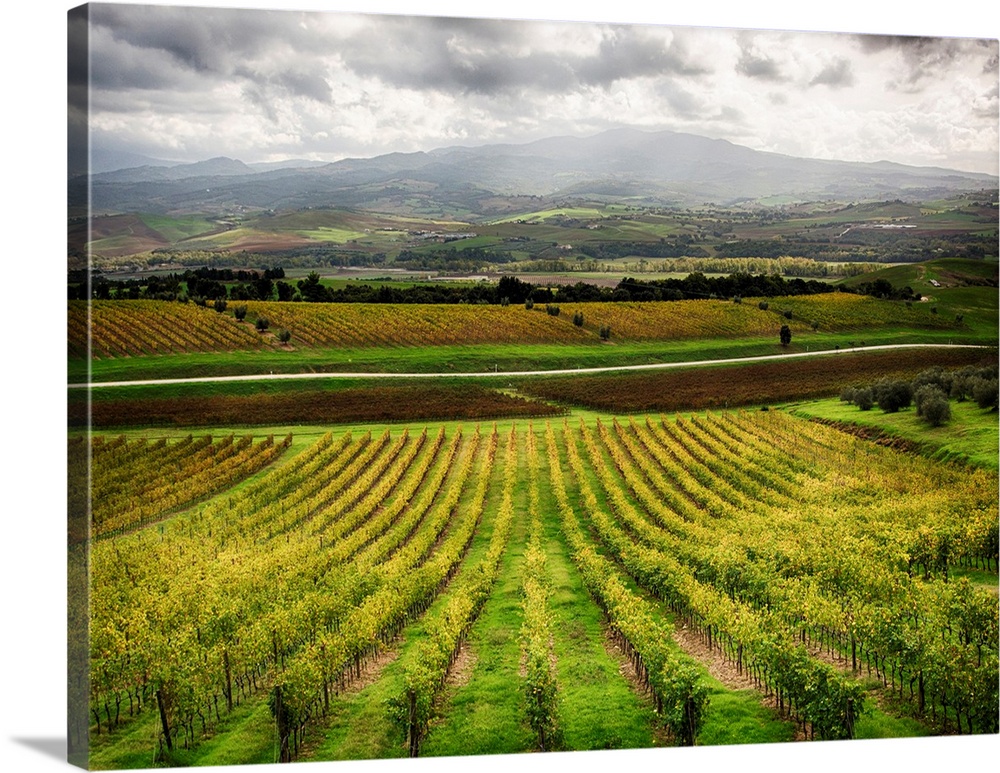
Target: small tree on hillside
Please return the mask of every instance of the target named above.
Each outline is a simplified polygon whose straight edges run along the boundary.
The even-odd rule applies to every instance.
[[[261,332],[263,332],[269,328],[270,323],[268,318],[264,316],[258,316],[258,317],[255,323],[256,329]]]
[[[236,320],[242,322],[245,318],[247,314],[248,310],[247,306],[244,304],[239,304],[234,307],[233,312]]]
[[[981,409],[990,409],[996,411],[1000,402],[1000,386],[997,378],[979,378],[973,383],[972,390],[972,398]]]
[[[913,391],[909,381],[886,379],[877,382],[874,387],[874,394],[876,402],[885,413],[894,413],[911,405],[913,398]]]
[[[287,329],[283,329],[279,331],[277,337],[281,343],[288,343],[291,337],[291,333]]]
[[[934,427],[940,426],[951,419],[950,405],[947,395],[939,388],[933,385],[926,385],[917,390],[914,397],[917,415],[921,417],[929,424]]]
[[[792,334],[790,329],[788,325],[783,325],[780,329],[779,334],[780,341],[782,346],[787,346],[791,343]]]

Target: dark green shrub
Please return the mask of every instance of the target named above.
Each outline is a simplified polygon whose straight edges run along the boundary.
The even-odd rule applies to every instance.
[[[920,405],[920,414],[927,423],[934,427],[940,426],[951,419],[950,404],[946,395],[940,390],[933,387],[925,387],[928,393],[923,398]]]
[[[988,409],[997,410],[1000,399],[1000,385],[997,378],[988,379],[984,378],[980,378],[975,380],[972,386],[972,398],[981,409]]]
[[[875,402],[874,398],[873,391],[870,387],[864,387],[855,390],[853,402],[861,411],[870,411]]]
[[[906,381],[887,379],[882,379],[874,385],[874,393],[875,401],[885,413],[894,413],[911,405],[913,397],[913,391],[910,383]]]

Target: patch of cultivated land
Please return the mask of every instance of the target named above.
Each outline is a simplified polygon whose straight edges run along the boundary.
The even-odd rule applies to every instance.
[[[91,727],[94,767],[272,761],[281,753],[300,760],[406,756],[408,730],[418,729],[420,754],[523,752],[536,748],[524,686],[521,614],[529,533],[544,551],[560,749],[611,748],[673,743],[665,712],[652,711],[672,688],[656,664],[688,668],[708,698],[699,743],[787,741],[796,725],[799,738],[996,731],[997,625],[996,595],[963,577],[997,572],[996,470],[957,465],[883,446],[784,411],[616,417],[611,414],[477,422],[341,427],[290,446],[275,463],[237,475],[222,491],[149,520],[92,543]],[[142,441],[143,432],[71,440],[72,449],[107,448],[92,457],[105,491],[137,495],[144,476],[126,473],[178,456],[183,438]],[[182,471],[163,491],[183,494],[192,475]],[[915,636],[924,646],[902,651],[893,644]],[[406,705],[414,706],[422,724],[408,725]],[[440,662],[436,643],[449,641]],[[269,709],[280,697],[278,722]]]
[[[246,302],[247,316],[242,322],[235,318],[235,302],[223,314],[194,304],[163,301],[98,301],[69,303],[70,356],[83,357],[89,323],[91,356],[101,358],[155,354],[258,349],[277,343],[253,329],[258,318],[266,318],[270,330],[288,329],[295,347],[324,348],[404,347],[602,343],[601,327],[611,327],[610,342],[676,341],[718,339],[776,338],[782,324],[791,328],[793,340],[816,332],[842,334],[844,346],[893,329],[944,335],[961,342],[987,333],[919,304],[908,305],[845,293],[828,293],[823,295],[768,299],[766,310],[753,302],[709,301],[561,304],[552,315],[543,305],[529,310],[521,306],[414,304],[357,304]],[[583,316],[581,326],[572,322],[577,311]]]
[[[563,304],[558,316],[523,306],[249,303],[246,321],[193,304],[153,301],[94,303],[93,357],[87,358],[85,305],[70,303],[69,382],[340,372],[350,377],[68,389],[70,491],[94,493],[93,521],[77,497],[71,503],[72,552],[90,549],[90,765],[97,769],[180,765],[526,752],[545,749],[632,748],[676,744],[683,728],[671,706],[703,705],[695,741],[705,745],[998,732],[997,414],[953,401],[951,422],[932,431],[908,411],[864,413],[835,399],[842,387],[944,367],[996,365],[997,295],[983,264],[941,261],[889,270],[937,295],[910,305],[844,293],[755,301]],[[627,372],[516,377],[503,372],[680,363],[818,350],[824,356]],[[951,342],[985,347],[870,351],[872,344]],[[548,212],[544,228],[558,231],[557,219],[592,212]],[[372,377],[419,373],[478,375],[428,378]],[[327,227],[304,216],[284,230]],[[782,323],[794,331],[787,348],[776,339]],[[286,347],[274,335],[282,327],[294,335]]]

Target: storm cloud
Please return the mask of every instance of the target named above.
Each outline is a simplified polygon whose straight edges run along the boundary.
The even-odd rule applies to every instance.
[[[225,155],[253,163],[292,156],[320,160],[466,144],[521,142],[562,134],[579,136],[615,126],[688,131],[792,155],[944,165],[996,173],[997,123],[989,110],[996,102],[997,42],[987,40],[566,22],[97,4],[91,6],[90,127],[95,145],[180,162]],[[84,105],[83,84],[71,85],[71,101]],[[884,136],[879,127],[897,125],[896,137]],[[899,138],[920,137],[910,147]]]

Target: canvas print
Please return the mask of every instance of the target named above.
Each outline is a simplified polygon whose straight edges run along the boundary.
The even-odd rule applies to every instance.
[[[794,745],[822,750],[877,739],[998,734],[998,40],[754,29],[93,3],[69,11],[67,294],[68,429],[69,761],[88,770],[655,749],[665,767],[680,763],[681,746]]]

